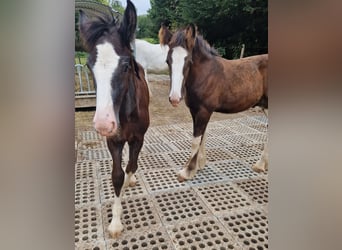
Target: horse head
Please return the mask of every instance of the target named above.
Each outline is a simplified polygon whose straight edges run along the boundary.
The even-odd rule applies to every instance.
[[[116,21],[112,16],[100,16],[90,17],[80,10],[80,33],[86,49],[89,54],[87,64],[93,75],[94,82],[96,87],[96,112],[93,120],[95,129],[103,136],[112,136],[116,134],[120,125],[119,113],[123,105],[126,109],[125,112],[129,114],[136,108],[134,77],[139,77],[138,68],[133,56],[130,44],[134,38],[137,22],[137,16],[135,7],[130,0],[127,0],[127,5],[121,22]]]
[[[178,106],[184,95],[184,85],[188,76],[189,72],[192,62],[192,54],[196,39],[197,35],[197,29],[195,25],[191,24],[186,27],[186,28],[173,33],[164,25],[162,25],[158,33],[160,44],[169,46],[169,49],[166,61],[169,67],[170,77],[170,88],[169,101],[174,107]]]

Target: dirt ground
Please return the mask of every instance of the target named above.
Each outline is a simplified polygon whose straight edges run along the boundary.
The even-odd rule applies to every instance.
[[[177,108],[176,108],[171,105],[168,100],[169,88],[169,77],[166,75],[158,75],[150,74],[148,75],[150,86],[149,84],[152,94],[150,101],[149,109],[150,115],[150,127],[161,125],[170,125],[180,123],[192,122],[191,115],[183,100]],[[83,128],[92,127],[92,121],[95,111],[84,111],[80,112],[75,112],[75,128]],[[256,109],[250,109],[244,112],[234,114],[230,114],[214,113],[211,118],[210,121],[230,119],[241,117],[243,113],[245,114],[249,113],[254,114],[261,112]]]

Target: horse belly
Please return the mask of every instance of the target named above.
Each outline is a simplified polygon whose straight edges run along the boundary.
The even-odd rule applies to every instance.
[[[229,89],[229,90],[221,92],[220,98],[217,98],[218,102],[215,111],[225,113],[234,113],[243,111],[253,106],[259,102],[263,95],[263,86],[261,82],[262,81],[258,81],[250,84],[243,84],[238,87]]]

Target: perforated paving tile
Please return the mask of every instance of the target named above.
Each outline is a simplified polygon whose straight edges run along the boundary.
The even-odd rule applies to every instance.
[[[243,136],[251,140],[252,140],[257,143],[265,143],[267,140],[267,134],[265,133],[255,133],[251,134],[244,134]]]
[[[180,170],[174,169],[169,168],[167,169],[163,169],[145,172],[142,172],[143,179],[146,187],[149,193],[158,192],[159,192],[172,189],[185,187],[189,187],[187,183],[185,182],[180,183],[177,179],[177,172]]]
[[[165,192],[154,196],[153,201],[164,224],[176,224],[181,221],[187,220],[191,220],[195,218],[206,216],[210,215],[210,211],[192,189],[183,189],[178,191],[172,192]]]
[[[98,204],[100,201],[99,195],[99,191],[97,179],[85,179],[87,180],[77,181],[75,183],[75,207],[79,206],[90,205]]]
[[[237,119],[229,119],[225,120],[217,121],[217,123],[225,127],[229,127],[227,128],[232,127],[238,126],[241,124],[237,121],[235,120]]]
[[[142,149],[141,152],[141,154],[152,153],[162,153],[171,151],[171,152],[175,149],[172,145],[165,143],[156,143],[152,144],[145,144]]]
[[[227,136],[223,136],[221,139],[225,142],[226,146],[228,144],[240,145],[238,144],[245,145],[249,145],[254,143],[254,141],[247,138],[242,135],[231,135]]]
[[[97,160],[97,165],[98,173],[100,178],[107,175],[111,175],[112,169],[112,164],[113,164],[111,159],[106,159],[104,160]]]
[[[106,249],[168,249],[172,250],[185,249],[262,249],[268,248],[267,215],[267,172],[258,174],[251,170],[251,166],[260,158],[262,150],[267,139],[267,133],[256,130],[252,126],[263,131],[267,120],[264,116],[242,115],[239,118],[210,122],[207,129],[208,135],[206,143],[207,165],[203,170],[198,171],[194,179],[180,183],[177,179],[177,173],[187,162],[191,153],[192,133],[192,123],[177,124],[166,126],[151,127],[145,135],[144,147],[139,156],[137,177],[138,181],[136,187],[127,187],[122,197],[123,213],[121,218],[124,226],[123,234],[117,239],[112,239],[106,230],[112,217],[111,212],[114,194],[111,178],[112,160],[106,145],[105,139],[92,130],[79,130],[77,134],[77,161],[75,165],[75,249],[101,250]],[[127,156],[127,149],[122,155]],[[88,212],[81,211],[88,208]]]
[[[244,125],[239,125],[241,126],[237,126],[230,128],[237,134],[248,134],[255,133],[259,132],[259,131]]]
[[[260,204],[267,204],[268,202],[268,182],[266,179],[262,178],[258,178],[258,179],[247,180],[239,182],[237,182],[237,185],[249,195],[256,202]]]
[[[221,174],[215,166],[211,165],[206,165],[203,170],[198,170],[194,178],[190,180],[187,181],[187,183],[191,186],[196,186],[203,185],[208,183],[212,183],[221,182],[225,180],[227,180],[227,178]]]
[[[263,123],[266,124],[268,123],[268,118],[264,115],[258,115],[256,116],[250,116],[251,119],[254,119]]]
[[[239,145],[235,145],[233,146],[229,146],[228,145],[227,150],[236,157],[233,158],[243,158],[256,157],[260,157],[261,155],[261,151],[255,148],[245,145],[246,146]]]
[[[96,176],[97,169],[96,171],[97,162],[95,161],[84,161],[80,162],[77,162],[75,165],[75,180],[77,181],[91,179],[92,179],[98,176]]]
[[[168,153],[168,157],[169,157],[173,166],[182,167],[185,165],[189,158],[192,152],[184,150],[183,151],[177,152]]]
[[[101,202],[103,202],[114,199],[114,189],[113,187],[111,174],[102,178],[101,179],[100,196]],[[140,175],[136,173],[135,175],[137,180],[136,186],[132,187],[127,187],[124,189],[123,198],[128,197],[134,197],[138,196],[147,195],[147,191]]]
[[[208,148],[206,149],[207,161],[212,162],[225,160],[232,159],[233,157],[229,152],[227,149],[219,148]]]
[[[106,241],[108,250],[129,250],[133,249],[156,250],[175,250],[171,241],[166,231],[163,227],[158,227],[154,228],[150,228],[139,230],[139,232],[131,232],[128,234],[122,235],[118,240],[111,239]]]
[[[102,241],[93,241],[88,243],[84,243],[76,245],[75,246],[75,250],[106,250],[106,244],[104,240],[100,240]]]
[[[79,140],[84,141],[82,142],[88,141],[92,141],[105,140],[105,138],[100,135],[94,130],[89,130],[85,131],[79,130],[78,132],[78,136]]]
[[[170,160],[167,154],[140,154],[138,160],[138,170],[136,170],[140,172],[143,171],[149,171],[155,169],[159,169],[167,167],[170,167]]]
[[[97,246],[96,241],[100,241],[104,239],[103,236],[103,231],[101,215],[99,204],[94,206],[84,206],[79,208],[75,208],[75,246],[80,246],[86,243],[90,243],[87,245],[92,245],[95,247],[101,247],[101,243]],[[104,249],[103,247],[99,249]]]
[[[157,126],[150,129],[152,133],[153,132],[156,132],[162,135],[167,134],[179,134],[180,132],[180,127],[176,125],[169,125],[165,126]]]
[[[79,151],[80,150],[93,149],[107,149],[107,143],[105,141],[97,140],[95,141],[88,141],[80,142],[78,146]]]
[[[248,167],[242,162],[239,160],[227,160],[229,161],[215,162],[210,164],[212,164],[217,168],[222,176],[224,176],[232,180],[232,181],[236,180],[247,179],[255,177],[258,177],[259,175]]]
[[[157,133],[158,132],[152,133],[147,132],[145,135],[144,140],[144,145],[149,144],[158,143],[162,143],[164,142],[161,137],[161,134]]]
[[[235,131],[230,126],[228,127],[223,127],[208,129],[206,133],[207,133],[208,138],[213,137],[220,137],[224,136],[231,135],[235,134]]]
[[[260,156],[254,157],[249,157],[241,159],[241,161],[245,162],[248,167],[250,168],[260,159],[261,155],[260,153]]]
[[[257,250],[268,249],[268,221],[267,216],[263,210],[259,209],[251,209],[249,210],[241,211],[224,216],[219,219],[225,226],[235,237],[246,249]]]
[[[189,140],[183,140],[171,141],[170,144],[172,144],[177,150],[178,151],[182,151],[186,150],[187,151],[191,149],[191,144],[192,144],[191,140],[187,139]]]
[[[227,143],[224,139],[223,141],[221,136],[220,138],[214,137],[208,137],[206,141],[205,146],[207,148],[221,148],[227,146]]]
[[[207,217],[200,219],[196,219],[178,224],[174,226],[168,226],[167,230],[177,250],[200,249],[216,249],[220,250],[233,249],[241,249],[241,245],[231,236],[220,222],[214,217]]]
[[[263,133],[267,132],[268,129],[266,125],[264,124],[260,124],[262,125],[251,125],[250,127],[260,132],[265,132]]]
[[[218,215],[223,213],[227,213],[238,209],[243,208],[249,207],[255,204],[250,198],[231,184],[229,183],[221,183],[223,184],[210,185],[195,187],[196,192],[210,209],[214,215]]]
[[[163,133],[161,136],[161,137],[163,140],[164,141],[169,142],[181,140],[189,140],[191,141],[193,137],[191,136],[192,135],[181,130],[177,130],[179,131],[175,131],[172,133]]]
[[[149,228],[161,226],[161,222],[157,212],[150,197],[144,196],[145,197],[127,198],[122,199],[122,212],[121,221],[124,227],[123,236],[128,235],[135,231],[140,232],[141,230],[145,230]],[[108,201],[102,204],[102,208],[103,224],[104,228],[107,229],[112,219],[112,209],[113,201]],[[105,238],[110,239],[108,230],[105,230]]]
[[[261,151],[261,153],[264,149],[265,145],[264,143],[258,143],[250,145],[251,147]]]
[[[242,124],[247,126],[256,125],[261,125],[262,123],[262,122],[256,119],[254,119],[250,117],[241,117],[243,118],[238,118],[233,121],[238,122]]]
[[[111,156],[108,149],[106,148],[102,148],[104,149],[96,149],[82,150],[78,150],[78,152],[77,161],[88,160],[96,160],[107,159],[111,159]]]

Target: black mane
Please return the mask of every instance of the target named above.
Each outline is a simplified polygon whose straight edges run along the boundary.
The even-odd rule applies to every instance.
[[[81,25],[79,25],[81,31],[82,28],[81,36],[83,41],[87,41],[87,44],[83,44],[87,47],[88,51],[92,50],[96,44],[98,40],[105,32],[109,32],[111,27],[115,26],[117,21],[113,18],[109,16],[97,16],[90,19],[88,19],[84,25],[85,29],[84,27],[83,30]],[[81,10],[80,12],[81,15],[84,14]]]

